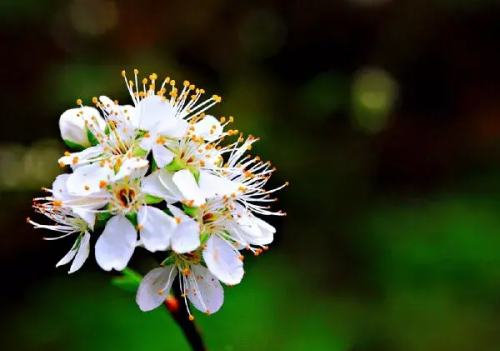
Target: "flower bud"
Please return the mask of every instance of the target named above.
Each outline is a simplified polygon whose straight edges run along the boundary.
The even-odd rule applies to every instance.
[[[97,125],[101,128],[105,128],[105,121],[100,115],[97,109],[90,107],[80,107],[67,110],[60,116],[59,125],[62,139],[64,140],[66,144],[72,148],[81,150],[91,146],[91,140],[89,140],[89,130],[84,121],[89,121],[86,123]]]

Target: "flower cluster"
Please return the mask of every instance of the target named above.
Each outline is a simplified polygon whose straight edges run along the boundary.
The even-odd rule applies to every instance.
[[[95,107],[86,107],[77,99],[78,107],[64,112],[60,118],[59,124],[62,138],[74,152],[67,152],[58,160],[61,167],[69,166],[73,172],[58,176],[45,196],[33,199],[35,211],[51,219],[54,223],[47,225],[27,219],[33,226],[60,232],[60,236],[44,238],[57,239],[72,235],[77,238],[73,246],[56,266],[71,263],[69,273],[79,270],[89,255],[92,237],[96,237],[95,258],[100,267],[106,271],[126,269],[136,247],[140,246],[152,252],[166,252],[162,265],[146,275],[140,285],[136,300],[142,311],[152,310],[163,303],[177,276],[188,309],[187,298],[198,309],[206,313],[216,312],[223,303],[222,284],[237,285],[244,275],[242,250],[248,249],[258,256],[272,241],[276,229],[255,215],[284,215],[282,211],[272,212],[267,203],[277,201],[270,195],[288,184],[269,190],[263,189],[274,171],[270,163],[245,154],[258,139],[252,136],[245,137],[237,130],[226,128],[233,121],[232,117],[218,119],[204,112],[222,100],[217,95],[204,99],[204,91],[185,81],[179,91],[174,80],[167,78],[160,83],[156,74],[143,79],[140,86],[135,69],[134,80],[127,80],[126,73],[121,72],[134,105],[122,105],[105,96],[92,98]]]

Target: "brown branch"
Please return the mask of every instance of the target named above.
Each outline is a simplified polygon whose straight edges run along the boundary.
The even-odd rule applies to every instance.
[[[202,338],[201,334],[194,321],[189,319],[189,314],[182,298],[179,285],[174,282],[173,287],[174,295],[169,295],[164,304],[183,332],[193,351],[207,351]]]

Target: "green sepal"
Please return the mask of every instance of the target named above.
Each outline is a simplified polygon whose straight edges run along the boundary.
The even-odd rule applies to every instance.
[[[86,129],[87,137],[91,145],[91,146],[95,146],[100,144],[99,140],[95,137],[95,136],[90,130],[87,126]]]
[[[82,151],[86,149],[87,148],[81,145],[70,141],[66,139],[64,139],[65,144],[72,149],[78,151]]]
[[[147,131],[145,130],[139,130],[136,135],[135,140],[137,140],[143,137],[147,134]]]
[[[135,145],[132,150],[132,156],[135,157],[143,157],[147,155],[148,153],[148,152],[140,147],[141,146]]]
[[[109,135],[110,133],[110,129],[109,124],[106,124],[105,130],[104,131],[106,135]]]
[[[71,250],[72,251],[77,250],[80,245],[82,239],[82,235],[80,234],[76,241]]]
[[[129,213],[124,216],[135,226],[133,227],[135,227],[139,226],[138,225],[137,213],[135,212],[131,213]]]
[[[175,263],[175,258],[172,256],[171,256],[167,258],[159,265],[163,266],[167,266]]]
[[[193,175],[195,179],[196,183],[200,183],[199,182],[200,173],[198,169],[195,169],[190,172],[193,174]]]
[[[164,212],[169,215],[169,216],[174,217],[171,211],[167,208],[166,208],[162,210]]]
[[[150,195],[146,195],[145,198],[146,205],[147,204],[155,204],[159,203],[163,201],[163,199],[155,196]]]
[[[158,167],[156,162],[154,158],[155,157],[152,157],[151,164],[151,172],[154,172]]]
[[[185,204],[182,204],[183,209],[186,214],[191,217],[196,217],[199,213],[199,208],[197,207],[190,207]]]
[[[106,221],[113,215],[109,212],[99,212],[97,215],[97,220],[100,221]]]
[[[205,244],[208,240],[210,236],[210,232],[205,232],[200,235],[200,242],[201,244]]]
[[[177,157],[175,157],[171,163],[166,166],[166,169],[170,171],[176,171],[180,170],[184,168],[184,163]]]

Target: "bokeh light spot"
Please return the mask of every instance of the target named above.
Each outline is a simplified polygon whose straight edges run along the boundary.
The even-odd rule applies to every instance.
[[[71,22],[76,31],[82,35],[95,36],[101,35],[113,28],[118,24],[118,12],[116,3],[112,0],[74,0],[70,8],[70,14]]]
[[[364,130],[368,132],[375,133],[379,132],[387,127],[389,120],[389,115],[394,105],[398,95],[398,85],[394,78],[387,72],[380,68],[365,68],[358,71],[353,79],[352,88],[352,114],[355,123]]]

